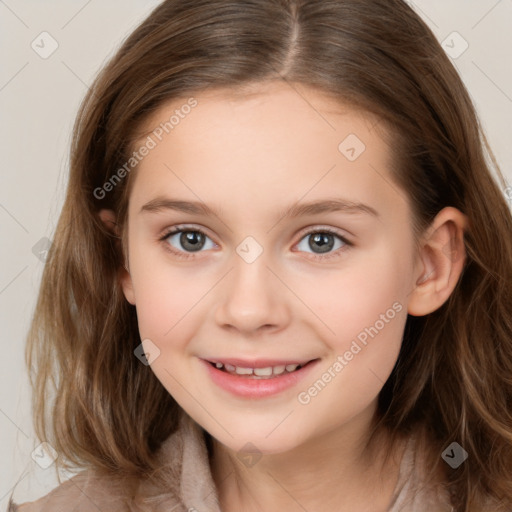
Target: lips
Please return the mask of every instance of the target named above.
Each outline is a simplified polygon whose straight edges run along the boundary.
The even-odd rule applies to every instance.
[[[286,390],[297,386],[300,381],[307,377],[320,362],[320,358],[312,360],[266,360],[250,361],[230,358],[220,359],[215,359],[210,360],[202,359],[202,363],[213,383],[233,395],[244,398],[261,399],[282,393]],[[247,366],[235,367],[226,361],[239,362],[245,365],[253,364],[253,367]],[[291,371],[286,370],[286,364],[276,365],[274,363],[290,363]],[[224,368],[222,361],[226,363],[231,370]],[[283,370],[280,374],[276,373],[277,369]],[[297,367],[297,362],[304,365]],[[270,366],[261,366],[270,364]]]

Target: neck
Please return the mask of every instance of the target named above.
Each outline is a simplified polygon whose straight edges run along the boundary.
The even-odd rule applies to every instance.
[[[210,462],[212,476],[217,488],[222,512],[229,512],[243,510],[247,512],[287,510],[291,512],[309,510],[360,512],[370,510],[377,512],[386,511],[393,499],[399,475],[400,461],[405,445],[401,440],[395,455],[386,459],[385,452],[387,447],[386,438],[383,434],[366,450],[367,435],[360,434],[368,431],[370,424],[363,429],[360,421],[349,426],[322,433],[290,451],[274,454],[263,454],[254,464],[246,464],[231,450],[212,438],[212,454]]]

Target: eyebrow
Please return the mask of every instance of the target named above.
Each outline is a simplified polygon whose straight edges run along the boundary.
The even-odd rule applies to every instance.
[[[349,214],[367,214],[378,218],[379,214],[375,209],[368,205],[361,203],[357,203],[339,198],[333,198],[303,203],[296,203],[277,213],[277,219],[288,218],[294,218],[309,215],[315,215],[332,212],[341,212]],[[214,215],[219,218],[223,215],[221,209],[209,206],[202,202],[196,201],[186,201],[163,197],[159,196],[144,204],[141,208],[140,213],[148,212],[157,213],[166,210],[171,210],[183,212],[195,215],[200,215],[207,216]]]

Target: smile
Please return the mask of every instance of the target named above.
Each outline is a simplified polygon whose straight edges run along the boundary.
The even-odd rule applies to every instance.
[[[234,395],[247,398],[262,398],[277,394],[295,386],[317,365],[321,359],[317,358],[303,363],[296,362],[288,364],[261,366],[261,362],[252,367],[246,366],[237,366],[226,362],[201,360],[210,378],[217,386]]]

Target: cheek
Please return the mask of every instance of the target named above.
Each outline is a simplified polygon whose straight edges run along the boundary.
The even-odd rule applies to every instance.
[[[339,272],[326,274],[309,283],[308,304],[322,323],[322,333],[331,353],[343,356],[351,370],[343,373],[350,373],[355,382],[363,376],[367,377],[372,375],[367,371],[372,370],[382,381],[386,380],[394,365],[399,352],[406,318],[407,273],[403,271],[407,263],[406,254],[398,258],[396,252],[389,247],[382,246],[382,250],[374,251],[360,258],[352,257],[348,266],[341,266]],[[331,364],[335,360],[333,354]]]
[[[406,277],[403,271],[405,261],[399,261],[391,251],[380,253],[343,270],[336,277],[331,274],[317,284],[311,305],[322,321],[323,340],[330,351],[325,363],[302,389],[297,401],[308,410],[309,404],[317,410],[324,411],[327,425],[337,424],[341,418],[347,419],[361,413],[375,400],[392,371],[399,354],[407,315],[405,304]]]
[[[316,275],[315,285],[312,280],[308,295],[310,302],[319,313],[320,318],[335,332],[341,332],[355,334],[376,321],[397,301],[403,300],[406,287],[406,281],[403,270],[403,262],[398,260],[390,253],[380,253],[380,254],[351,262],[350,266],[341,267],[339,272],[331,272],[324,277]]]
[[[189,383],[184,387],[187,376],[193,373],[190,359],[186,355],[193,352],[190,342],[194,337],[200,320],[197,316],[201,310],[201,299],[212,285],[197,277],[197,273],[165,267],[161,265],[150,268],[149,265],[137,276],[140,280],[136,289],[136,308],[140,335],[142,340],[149,339],[158,348],[158,357],[151,362],[151,370],[177,402],[183,406],[187,404],[191,393],[195,396],[200,394],[200,390],[195,390],[193,384]]]
[[[191,267],[187,268],[167,265],[160,257],[155,261],[144,261],[143,265],[136,266],[133,270],[134,287],[136,292],[136,306],[139,329],[142,338],[150,338],[162,349],[168,350],[184,344],[187,338],[186,330],[197,309],[201,307],[201,300],[212,286],[207,279],[198,278],[198,272]]]

